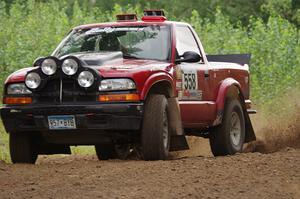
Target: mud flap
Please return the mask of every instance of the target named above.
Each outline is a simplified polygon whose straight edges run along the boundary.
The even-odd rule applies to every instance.
[[[256,139],[255,133],[253,128],[249,114],[248,115],[247,111],[244,111],[245,119],[245,124],[246,130],[245,128],[246,132],[245,143],[252,142],[250,141],[255,141]]]
[[[187,141],[185,137],[181,121],[181,117],[180,110],[177,98],[168,98],[168,109],[169,125],[169,129],[171,133],[170,147],[170,151],[188,150],[189,148]]]
[[[245,121],[245,134],[246,132],[245,139],[245,143],[248,143],[256,140],[256,137],[252,124],[249,114],[256,113],[256,111],[253,112],[252,110],[248,114],[248,110],[247,110],[244,98],[241,94],[240,97],[241,102],[244,102],[241,104],[243,108],[243,110]]]
[[[171,136],[176,135],[184,135],[183,129],[182,127],[180,111],[179,105],[177,99],[178,98],[168,98],[168,109],[169,125],[169,129],[171,133]]]
[[[185,150],[189,150],[189,147],[186,139],[184,135],[174,135],[176,136],[171,136],[170,149],[170,151],[176,151]]]

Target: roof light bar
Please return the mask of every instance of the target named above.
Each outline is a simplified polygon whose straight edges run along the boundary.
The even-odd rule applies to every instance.
[[[144,16],[165,16],[165,15],[163,10],[144,10]]]
[[[142,21],[149,22],[163,22],[167,20],[167,18],[163,16],[143,16],[142,19]]]
[[[163,22],[167,20],[167,19],[164,14],[164,11],[162,10],[144,10],[144,16],[142,17],[142,21],[151,22]]]
[[[138,20],[136,14],[120,14],[115,17],[117,17],[117,21],[120,22],[136,21]]]

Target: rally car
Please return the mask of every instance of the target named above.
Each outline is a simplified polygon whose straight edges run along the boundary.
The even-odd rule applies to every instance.
[[[15,72],[8,77],[4,86],[3,101],[4,105],[1,109],[1,117],[10,138],[10,155],[13,163],[35,163],[39,154],[47,154],[70,153],[70,145],[94,145],[99,159],[126,158],[134,150],[145,160],[166,160],[170,151],[189,149],[185,137],[191,135],[209,138],[212,152],[215,156],[230,155],[241,151],[244,143],[255,140],[255,136],[248,113],[256,113],[251,108],[250,94],[249,60],[251,55],[206,55],[200,40],[190,24],[167,20],[162,10],[147,10],[139,22],[135,14],[117,15],[117,22],[82,25],[72,29],[50,56],[42,57],[34,61],[32,67],[24,68]]]

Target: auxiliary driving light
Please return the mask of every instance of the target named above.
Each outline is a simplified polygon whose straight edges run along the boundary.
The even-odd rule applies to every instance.
[[[27,74],[25,81],[26,86],[31,89],[35,89],[39,87],[41,83],[41,79],[40,75],[34,72],[30,72],[32,73]]]
[[[82,87],[87,88],[91,86],[92,86],[92,83],[93,85],[95,79],[93,74],[89,71],[83,71],[79,74],[78,79],[78,84]]]
[[[65,60],[64,61],[62,65],[62,70],[64,73],[65,74],[70,76],[75,74],[77,72],[78,68],[78,64],[76,60],[70,58]]]
[[[52,75],[56,72],[57,68],[57,65],[55,60],[51,58],[47,58],[42,62],[41,66],[42,72],[47,75]]]

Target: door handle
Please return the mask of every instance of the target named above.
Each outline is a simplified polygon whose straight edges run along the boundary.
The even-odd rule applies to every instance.
[[[209,71],[207,70],[204,71],[204,76],[205,78],[209,78]]]

